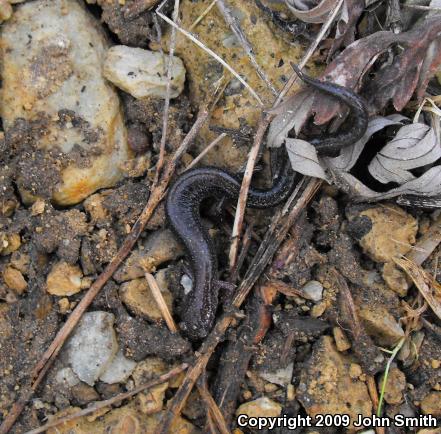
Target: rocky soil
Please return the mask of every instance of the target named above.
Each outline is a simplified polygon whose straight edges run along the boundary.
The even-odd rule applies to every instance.
[[[1,114],[0,155],[0,423],[5,419],[31,378],[33,368],[89,288],[117,253],[149,199],[159,153],[167,82],[166,68],[171,29],[156,21],[149,7],[135,13],[140,0],[54,0],[12,1],[0,0]],[[407,271],[396,262],[406,257],[423,270],[437,305],[441,302],[439,255],[441,220],[439,211],[399,206],[394,201],[355,204],[333,186],[324,185],[293,227],[259,288],[245,303],[241,320],[230,330],[208,364],[204,381],[199,382],[173,423],[172,433],[208,433],[213,420],[204,390],[221,406],[234,434],[258,431],[237,428],[236,415],[260,416],[346,414],[353,420],[376,413],[382,389],[383,415],[432,415],[441,421],[441,320]],[[146,384],[184,363],[194,363],[200,343],[191,341],[182,333],[171,330],[144,275],[151,272],[178,329],[184,300],[192,285],[185,251],[166,223],[164,208],[160,203],[124,263],[113,274],[80,321],[11,432],[22,433]],[[179,164],[180,174],[210,141],[224,131],[228,136],[204,157],[202,163],[237,171],[245,164],[261,108],[238,80],[230,79],[211,117]],[[199,105],[208,99],[226,71],[186,37],[178,36],[172,66],[166,161],[178,146],[194,122]],[[50,429],[47,433],[156,433],[183,380],[182,373],[134,395]],[[306,32],[295,40],[251,0],[230,0],[232,8],[275,89],[280,90],[291,73],[290,61],[298,62],[312,36]],[[244,77],[268,102],[274,96],[257,74],[216,7],[192,31]],[[207,202],[201,213],[216,246],[222,278],[229,280],[228,255],[234,209]],[[238,273],[239,282],[264,236],[275,210],[247,211],[246,225],[252,227],[247,254]],[[188,30],[211,2],[183,0],[180,7],[180,25]],[[273,431],[280,433],[336,433],[369,430],[352,426]],[[270,172],[266,154],[255,181],[266,186]],[[387,433],[441,433],[441,429],[408,429],[393,427]],[[312,59],[310,73],[314,76],[325,60],[319,52]],[[226,384],[236,389],[237,400],[221,403],[230,392]],[[286,17],[290,10],[277,3],[273,7]]]

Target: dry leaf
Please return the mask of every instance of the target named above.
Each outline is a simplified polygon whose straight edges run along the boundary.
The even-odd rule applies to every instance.
[[[267,147],[280,147],[285,141],[290,131],[293,130],[297,136],[310,114],[310,110],[313,102],[314,94],[308,89],[303,89],[291,97],[274,111],[272,113],[277,114],[271,123],[268,133],[267,142]]]
[[[441,157],[441,148],[437,142],[436,136],[434,130],[427,125],[419,123],[413,123],[402,127],[395,136],[374,158],[369,165],[368,168],[372,176],[382,183],[386,184],[390,182],[401,184],[416,178],[409,170],[431,164]]]
[[[339,156],[332,158],[326,158],[324,159],[328,167],[330,167],[334,170],[337,170],[349,172],[355,164],[359,157],[365,145],[369,140],[373,134],[388,126],[400,124],[404,120],[409,120],[406,117],[398,114],[394,114],[386,117],[378,116],[371,118],[369,121],[367,129],[364,135],[357,142],[350,146],[343,148]]]
[[[286,146],[291,164],[294,171],[298,172],[304,175],[316,177],[321,179],[328,180],[325,172],[318,159],[316,148],[308,142],[300,139],[296,139],[286,138]]]
[[[441,285],[428,273],[420,266],[405,258],[395,258],[394,262],[404,270],[412,280],[422,295],[439,319],[441,319]]]
[[[402,195],[410,195],[428,197],[436,196],[441,194],[441,166],[436,166],[431,168],[418,178],[407,182],[400,186],[383,193],[376,192],[370,189],[349,173],[341,171],[335,171],[330,168],[328,168],[332,182],[341,189],[354,198],[355,201],[376,201],[388,199]]]
[[[378,32],[356,41],[349,46],[328,65],[324,75],[325,79],[353,89],[360,87],[363,78],[381,54],[387,52],[391,55],[397,53],[388,63],[381,66],[363,88],[361,93],[365,96],[370,105],[370,112],[376,112],[385,107],[391,99],[398,112],[407,104],[416,89],[419,99],[424,93],[428,82],[441,63],[441,20],[438,15],[428,17],[408,31],[397,34],[385,31]],[[311,111],[315,113],[315,123],[324,124],[341,112],[341,107],[335,103],[335,99],[319,93],[315,100]],[[391,48],[398,45],[400,49],[392,52]]]
[[[286,3],[289,8],[296,17],[301,20],[308,23],[321,23],[325,22],[329,15],[334,9],[336,4],[336,0],[324,0],[320,1],[302,0],[286,0]]]

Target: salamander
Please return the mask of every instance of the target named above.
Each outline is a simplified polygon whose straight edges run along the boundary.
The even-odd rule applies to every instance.
[[[237,199],[241,185],[241,180],[238,176],[216,167],[202,167],[187,171],[180,175],[169,190],[166,200],[166,214],[170,226],[184,246],[189,259],[193,276],[193,287],[186,298],[182,316],[181,328],[190,339],[197,340],[205,337],[212,328],[218,306],[218,292],[223,283],[218,280],[218,265],[214,247],[209,235],[202,225],[200,214],[200,205],[207,197]],[[350,90],[332,83],[318,81],[309,77],[297,70],[296,71],[305,83],[332,96],[348,105],[355,120],[352,124],[352,130],[324,138],[312,138],[310,141],[322,155],[331,153],[358,140],[366,131],[368,115],[362,99]],[[278,174],[270,189],[263,190],[250,187],[246,205],[253,208],[266,208],[273,207],[285,201],[295,187],[295,173],[292,169],[289,160],[285,155]]]

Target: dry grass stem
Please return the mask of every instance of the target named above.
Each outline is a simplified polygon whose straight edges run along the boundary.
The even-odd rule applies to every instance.
[[[210,151],[221,141],[228,135],[225,133],[221,133],[218,137],[211,142],[197,157],[187,166],[185,170],[188,170],[192,168],[197,164],[198,164],[201,159]]]
[[[223,16],[227,24],[228,24],[240,43],[243,49],[247,55],[251,63],[255,69],[258,75],[266,85],[275,97],[279,94],[268,78],[266,74],[256,60],[253,53],[253,49],[251,45],[246,36],[241,28],[239,23],[236,17],[232,13],[230,7],[227,5],[226,0],[217,0],[217,7]]]
[[[211,10],[214,6],[218,0],[213,0],[211,3],[204,11],[193,23],[189,28],[188,31],[191,32],[205,17]]]
[[[167,78],[166,91],[164,105],[163,120],[162,133],[160,145],[160,148],[154,181],[153,184],[153,188],[158,183],[161,173],[162,167],[164,163],[166,141],[167,137],[170,100],[173,59],[176,42],[176,30],[173,26],[171,32],[169,53],[167,65]],[[173,15],[173,21],[177,22],[179,18],[179,12],[180,0],[175,0]]]
[[[174,332],[178,332],[178,328],[168,308],[161,291],[153,275],[146,272],[145,277],[162,316],[166,323],[170,331]]]

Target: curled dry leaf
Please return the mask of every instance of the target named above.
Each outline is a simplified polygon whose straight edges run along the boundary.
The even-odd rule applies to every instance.
[[[368,168],[372,176],[382,183],[386,184],[390,182],[401,184],[417,178],[408,170],[433,163],[441,157],[441,148],[438,144],[434,130],[427,125],[419,123],[413,123],[402,127],[392,141],[389,142],[374,158],[369,165]]]
[[[391,99],[397,111],[401,111],[408,102],[416,90],[418,99],[423,96],[429,81],[441,63],[441,20],[439,16],[429,16],[419,22],[410,30],[399,34],[385,31],[378,32],[356,41],[349,46],[329,64],[325,71],[324,78],[332,82],[354,89],[362,87],[362,92],[368,102],[371,113],[382,110]],[[315,123],[324,124],[341,112],[342,108],[332,98],[322,94],[317,94],[312,109],[315,114]],[[363,78],[381,54],[386,52],[395,55],[390,62],[381,66],[365,87],[361,86]],[[391,49],[398,46],[399,50]]]
[[[372,135],[386,127],[400,124],[404,120],[409,120],[406,117],[398,114],[394,114],[386,117],[378,116],[372,117],[369,121],[365,134],[357,142],[350,146],[343,148],[339,156],[332,158],[326,158],[325,161],[327,165],[335,170],[349,172],[353,167],[357,161],[364,147],[372,136]]]
[[[328,56],[331,56],[341,45],[346,46],[354,41],[355,27],[365,7],[365,0],[344,0],[340,13],[336,19],[337,24],[333,44]],[[333,12],[337,2],[334,0],[285,0],[286,4],[297,18],[307,23],[315,24],[324,22],[328,19],[329,15]]]
[[[328,180],[324,169],[320,163],[317,154],[315,147],[308,142],[300,139],[294,139],[288,138],[286,141],[286,146],[291,164],[294,170],[304,175],[311,176],[323,179]]]
[[[309,0],[286,0],[286,3],[289,8],[296,17],[301,20],[308,23],[321,23],[325,22],[329,15],[335,7],[336,1],[334,0],[323,0],[319,1]]]
[[[276,117],[277,123],[273,123],[270,128],[270,133],[268,137],[268,146],[273,147],[278,146],[282,143],[285,142],[291,163],[294,170],[305,175],[317,177],[329,181],[328,175],[327,177],[325,170],[329,168],[334,172],[349,172],[355,164],[359,157],[365,145],[373,134],[388,126],[399,124],[406,118],[398,114],[385,117],[378,116],[370,119],[367,130],[361,139],[352,145],[343,149],[338,157],[319,159],[315,147],[305,140],[288,138],[287,135],[291,129],[298,130],[300,125],[305,121],[305,114],[303,105],[302,110],[292,112],[289,117],[284,114]]]
[[[405,258],[394,258],[395,263],[405,271],[411,279],[438,318],[441,319],[441,285],[428,273],[420,266]]]

